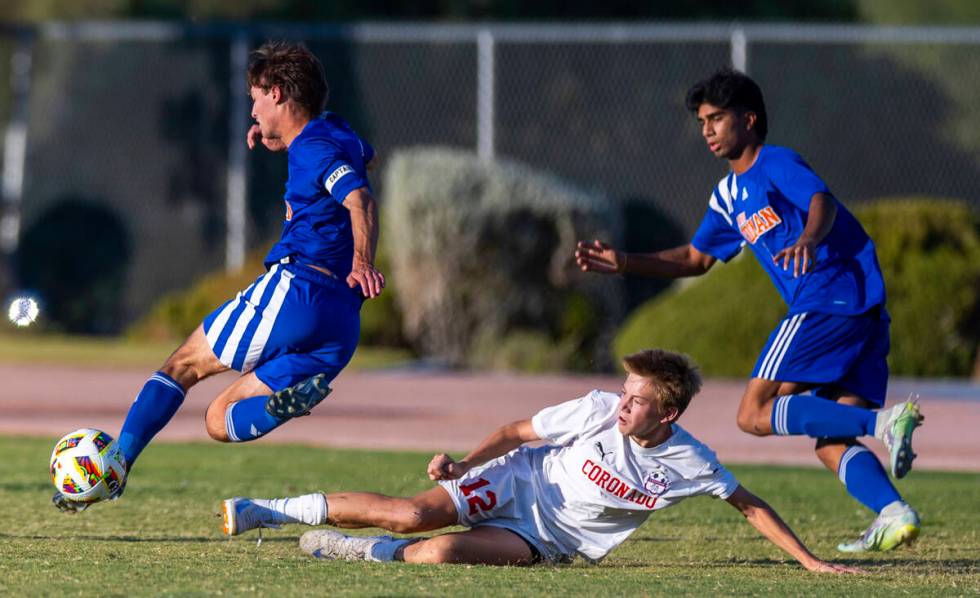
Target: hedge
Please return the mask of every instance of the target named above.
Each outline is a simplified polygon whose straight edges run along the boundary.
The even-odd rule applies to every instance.
[[[622,227],[619,212],[604,195],[574,187],[565,181],[514,162],[482,160],[471,152],[442,148],[413,148],[394,153],[386,172],[384,238],[391,250],[392,272],[398,286],[405,335],[419,352],[455,366],[469,365],[526,369],[602,369],[610,366],[608,346],[623,315],[623,281],[581,273],[574,266],[573,251],[578,238],[617,238]]]

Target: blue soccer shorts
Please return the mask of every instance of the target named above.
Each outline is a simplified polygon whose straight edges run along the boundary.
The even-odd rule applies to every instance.
[[[208,343],[222,364],[243,373],[254,372],[259,379],[275,392],[319,373],[326,374],[328,383],[346,366],[355,351],[359,337],[361,296],[345,283],[304,265],[276,263],[245,290],[204,318],[203,326]]]
[[[887,355],[890,347],[889,318],[883,306],[857,316],[846,316],[809,312],[788,315],[772,333],[753,370],[753,377],[776,381],[807,383],[813,385],[815,394],[828,398],[834,397],[841,391],[852,393],[880,407],[884,404],[888,378]]]

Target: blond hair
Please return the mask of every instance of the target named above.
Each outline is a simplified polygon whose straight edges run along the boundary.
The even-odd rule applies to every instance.
[[[648,380],[650,385],[663,408],[676,408],[679,416],[685,411],[694,395],[699,392],[702,382],[698,367],[691,358],[686,355],[658,349],[646,349],[625,357],[622,363],[626,371]]]

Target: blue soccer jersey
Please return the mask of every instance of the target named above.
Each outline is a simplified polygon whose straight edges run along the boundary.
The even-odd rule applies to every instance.
[[[374,155],[374,149],[353,131],[349,124],[336,114],[327,112],[319,118],[311,120],[288,147],[288,178],[284,197],[286,212],[280,241],[272,248],[264,261],[267,267],[290,255],[300,263],[324,266],[341,279],[350,274],[353,258],[353,239],[350,215],[342,203],[350,192],[362,187],[370,188],[365,167]]]
[[[835,222],[830,232],[816,248],[816,261],[808,273],[794,279],[792,263],[787,271],[773,262],[773,255],[796,242],[805,229],[811,199],[815,193],[831,193],[825,184],[798,154],[787,148],[764,145],[751,169],[740,175],[730,173],[716,186],[710,198],[707,212],[692,241],[695,249],[727,262],[738,254],[744,245],[748,244],[788,305],[790,314],[809,311],[842,315],[861,314],[885,302],[885,290],[873,243],[854,216],[838,201]]]

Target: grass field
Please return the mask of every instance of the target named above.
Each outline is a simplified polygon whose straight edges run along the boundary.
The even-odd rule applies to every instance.
[[[667,595],[963,595],[980,593],[980,533],[976,511],[980,501],[980,475],[915,472],[899,487],[920,510],[924,521],[923,535],[915,547],[883,555],[840,559],[868,569],[869,575],[840,577],[809,574],[762,539],[724,502],[698,497],[654,516],[600,566],[513,568],[324,562],[313,561],[296,549],[301,526],[266,532],[264,544],[256,546],[254,533],[232,539],[222,537],[217,512],[219,499],[233,495],[284,496],[319,490],[372,490],[406,495],[429,487],[422,473],[429,454],[365,452],[271,445],[161,444],[151,446],[141,459],[123,500],[98,506],[78,515],[60,515],[48,503],[52,488],[45,469],[53,439],[0,438],[0,594],[7,595],[303,595]],[[767,467],[733,467],[742,484],[771,502],[818,555],[834,558],[836,542],[856,536],[871,518],[846,496],[837,479],[822,470]]]
[[[141,368],[159,367],[163,362],[178,346],[177,342],[160,343],[135,341],[117,337],[89,337],[73,335],[39,334],[24,332],[0,332],[0,363],[17,363],[37,365],[70,365],[74,367]],[[397,365],[411,361],[413,357],[407,350],[378,347],[359,347],[348,367],[355,370]]]

